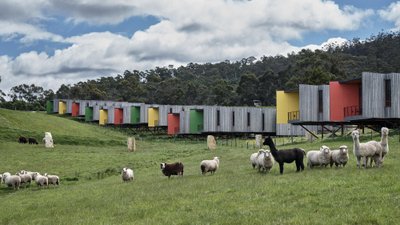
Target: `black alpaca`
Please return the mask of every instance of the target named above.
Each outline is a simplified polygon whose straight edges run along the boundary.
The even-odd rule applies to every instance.
[[[304,170],[304,165],[303,160],[305,153],[304,149],[297,148],[281,150],[277,150],[273,141],[270,137],[267,137],[264,142],[263,145],[268,145],[275,160],[275,161],[279,163],[280,170],[280,174],[283,174],[284,167],[284,163],[291,163],[295,161],[298,173],[300,170]]]

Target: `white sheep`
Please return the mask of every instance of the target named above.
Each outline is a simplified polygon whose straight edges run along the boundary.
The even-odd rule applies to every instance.
[[[15,175],[18,175],[21,179],[21,184],[25,184],[25,188],[29,182],[29,186],[31,184],[32,180],[32,176],[29,174],[24,174],[19,172]]]
[[[33,178],[38,186],[44,187],[48,187],[48,178],[44,176],[37,172],[36,171],[33,175]]]
[[[257,157],[259,154],[259,152],[256,152],[250,155],[250,161],[253,168],[253,170],[256,166],[257,164],[256,160],[257,162]],[[260,151],[263,150],[262,148]]]
[[[15,189],[19,189],[21,182],[21,178],[17,175],[13,175],[5,174],[5,176],[4,177],[4,173],[3,175],[4,183],[9,187],[13,187],[14,191]]]
[[[56,184],[57,186],[61,183],[60,182],[59,176],[55,175],[50,175],[46,173],[43,175],[48,178],[48,184],[51,184],[55,186]]]
[[[259,172],[269,172],[270,170],[273,166],[275,162],[275,161],[272,155],[269,150],[260,150],[258,153],[257,159],[256,161]]]
[[[330,167],[332,167],[333,164],[335,164],[337,168],[339,166],[343,166],[343,167],[347,164],[349,157],[348,151],[348,147],[345,145],[341,145],[338,150],[332,150],[331,153]]]
[[[7,172],[4,173],[0,176],[2,176],[1,181],[1,183],[4,183],[4,178],[7,176],[11,176],[11,173]]]
[[[360,143],[359,138],[360,135],[358,130],[354,130],[352,133],[353,145],[353,152],[357,160],[357,167],[360,168],[360,163],[363,158],[363,166],[367,167],[368,158],[373,157],[376,155],[378,155],[376,159],[379,168],[382,160],[382,149],[380,143],[376,141],[371,141],[364,143]]]
[[[306,155],[307,159],[308,159],[307,164],[310,168],[313,168],[313,166],[325,166],[325,167],[330,163],[331,153],[330,148],[324,145],[320,148],[320,150],[319,151],[315,150],[308,151]]]
[[[123,168],[122,171],[121,176],[123,181],[125,182],[130,181],[134,179],[134,174],[132,169],[128,168]]]
[[[212,174],[214,174],[219,167],[219,158],[217,157],[215,157],[211,160],[203,160],[200,165],[201,170],[203,175],[209,172]]]

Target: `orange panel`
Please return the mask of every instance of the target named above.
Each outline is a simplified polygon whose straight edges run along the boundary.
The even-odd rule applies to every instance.
[[[79,116],[79,103],[72,103],[72,111],[71,113],[72,117],[76,117]]]
[[[119,108],[115,108],[114,111],[114,124],[122,124],[123,122],[123,109]]]
[[[168,135],[172,135],[180,133],[179,132],[180,123],[179,114],[175,114],[169,113],[168,116]]]
[[[356,107],[360,107],[360,84],[341,84],[336,81],[330,83],[330,121],[344,121],[344,108],[352,106]]]

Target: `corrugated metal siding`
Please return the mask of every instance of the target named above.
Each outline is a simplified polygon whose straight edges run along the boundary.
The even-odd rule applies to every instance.
[[[362,113],[364,117],[371,118],[385,118],[385,101],[384,84],[385,74],[363,72],[362,75]]]
[[[300,84],[299,89],[300,121],[310,122],[325,121],[330,121],[330,97],[329,85],[308,85]],[[319,90],[323,91],[322,92],[322,113],[319,112]]]
[[[300,121],[318,121],[318,86],[312,85],[306,85],[300,84],[299,87],[299,101]]]
[[[107,124],[114,124],[115,120],[115,107],[111,106],[109,107],[103,107],[103,109],[108,109],[107,116]]]
[[[319,115],[319,121],[330,121],[330,89],[329,85],[319,85],[318,88],[320,90],[322,90],[323,94],[323,110],[322,114]]]
[[[53,104],[53,111],[54,113],[58,113],[59,111],[59,99],[54,99]]]
[[[392,102],[390,114],[390,118],[400,118],[400,90],[399,92],[400,84],[400,73],[390,73],[392,74],[388,74],[388,78],[391,79],[391,86],[392,84],[391,93],[392,95],[391,100]]]
[[[250,107],[248,107],[248,112],[250,116],[250,118],[248,118],[245,120],[250,119],[250,125],[248,128],[248,132],[261,132],[262,130],[262,113],[260,108]]]
[[[264,130],[261,131],[264,132],[276,132],[276,108],[272,108],[273,107],[269,108],[261,108],[262,112],[264,115]]]
[[[186,106],[185,106],[183,111],[180,112],[180,131],[178,131],[182,134],[189,134],[190,132],[190,107]]]
[[[276,135],[281,136],[304,136],[306,132],[302,127],[298,125],[286,124],[276,124]],[[317,133],[318,126],[305,126],[307,129],[315,133]]]
[[[248,111],[246,107],[233,107],[234,117],[234,122],[233,129],[231,129],[235,132],[246,132],[248,131],[247,118],[247,113]],[[232,116],[233,118],[233,115]]]
[[[93,120],[95,121],[99,121],[100,113],[100,106],[98,105],[94,105],[93,108]]]
[[[85,114],[85,110],[87,103],[87,101],[83,100],[77,100],[78,103],[79,101],[79,116],[84,116]]]
[[[72,106],[73,100],[70,100],[68,99],[63,101],[67,102],[66,103],[66,112],[67,114],[71,114],[72,112]]]

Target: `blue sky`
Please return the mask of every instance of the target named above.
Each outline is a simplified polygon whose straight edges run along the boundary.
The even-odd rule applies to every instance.
[[[144,70],[171,65],[178,66],[191,62],[202,63],[228,60],[235,61],[249,56],[282,55],[305,48],[317,49],[327,43],[335,42],[339,43],[356,38],[365,39],[380,32],[398,31],[400,27],[400,1],[374,0],[329,1],[315,0],[215,0],[211,1],[203,0],[105,0],[101,1],[91,0],[26,0],[22,1],[2,0],[0,6],[0,72],[1,79],[0,89],[7,92],[14,86],[25,83],[29,84],[34,83],[47,89],[57,90],[61,84],[71,84],[104,76],[114,76],[126,70]]]

